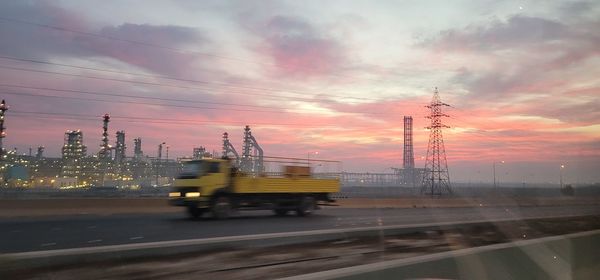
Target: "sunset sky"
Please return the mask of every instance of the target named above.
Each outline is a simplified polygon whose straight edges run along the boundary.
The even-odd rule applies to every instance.
[[[496,167],[500,182],[558,182],[560,164],[565,164],[565,180],[570,183],[600,182],[600,2],[554,1],[159,1],[72,1],[0,1],[0,96],[8,102],[6,148],[23,152],[44,144],[48,156],[59,156],[65,130],[82,129],[89,154],[98,152],[101,135],[101,115],[109,112],[111,144],[117,130],[126,130],[129,157],[133,151],[133,138],[142,136],[144,153],[155,157],[158,143],[169,143],[171,157],[190,156],[193,147],[203,145],[210,151],[221,149],[221,134],[226,131],[240,152],[244,125],[248,124],[268,156],[306,157],[312,151],[315,158],[341,160],[346,171],[385,172],[402,165],[402,116],[413,115],[416,166],[423,168],[429,134],[426,105],[431,99],[434,87],[438,87],[443,101],[449,104],[444,135],[451,180],[461,182],[491,182],[493,162],[506,161]]]

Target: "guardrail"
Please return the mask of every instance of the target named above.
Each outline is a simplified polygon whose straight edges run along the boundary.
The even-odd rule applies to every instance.
[[[322,280],[326,279],[347,280],[380,279],[378,280],[397,279],[597,279],[600,274],[600,229],[586,232],[547,237],[537,239],[498,244],[426,255],[326,271],[303,275],[284,278],[286,280]]]
[[[334,240],[343,240],[364,237],[396,235],[418,232],[441,230],[465,226],[474,226],[505,222],[513,222],[521,219],[497,219],[495,220],[482,220],[467,222],[451,222],[369,227],[291,232],[262,234],[196,239],[166,241],[79,248],[0,254],[0,271],[5,270],[29,268],[36,268],[77,263],[78,264],[118,259],[123,260],[129,258],[166,256],[176,254],[196,252],[208,250],[233,248],[266,247],[280,245],[300,244],[314,242]],[[534,217],[527,220],[539,219]]]

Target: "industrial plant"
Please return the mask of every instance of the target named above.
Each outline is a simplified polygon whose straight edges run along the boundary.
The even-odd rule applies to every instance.
[[[102,131],[98,152],[92,153],[84,141],[84,132],[80,130],[66,130],[60,158],[45,157],[43,146],[38,147],[35,155],[30,147],[28,154],[6,149],[2,145],[2,141],[6,136],[5,115],[8,110],[7,103],[3,99],[0,105],[0,187],[11,187],[58,188],[63,189],[93,187],[98,188],[140,188],[169,186],[181,169],[183,162],[207,158],[228,158],[239,171],[258,176],[272,170],[266,170],[265,152],[247,124],[244,128],[240,155],[230,140],[228,131],[222,134],[222,146],[220,152],[208,152],[205,146],[193,147],[191,155],[179,158],[169,158],[169,147],[165,142],[158,144],[155,156],[143,152],[141,136],[133,139],[133,155],[127,156],[127,139],[125,130],[117,130],[114,135],[114,145],[111,144],[110,115],[106,114],[101,117]],[[425,168],[419,168],[415,166],[413,139],[413,116],[404,116],[403,151],[402,167],[391,167],[392,173],[362,173],[337,171],[342,184],[349,186],[401,186],[419,189],[422,194],[438,195],[451,192],[445,153],[441,130],[446,126],[440,121],[444,115],[440,107],[448,105],[441,102],[436,88],[432,101],[427,107],[432,111],[427,118],[431,120],[431,125],[427,128],[431,130]],[[311,168],[310,155],[306,160],[307,167]],[[314,176],[319,171],[313,170]]]

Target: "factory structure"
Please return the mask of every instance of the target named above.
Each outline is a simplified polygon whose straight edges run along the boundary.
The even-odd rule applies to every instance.
[[[169,184],[179,172],[184,161],[218,157],[218,152],[209,153],[205,147],[201,146],[193,148],[192,155],[188,157],[169,159],[169,146],[164,142],[159,144],[156,156],[152,157],[145,154],[142,149],[142,138],[138,137],[133,139],[133,155],[128,158],[127,153],[126,134],[124,130],[116,130],[114,145],[111,145],[109,124],[111,115],[107,114],[101,117],[102,125],[101,142],[97,153],[89,153],[89,148],[84,143],[84,133],[80,130],[67,130],[64,134],[64,139],[60,158],[52,158],[44,156],[44,146],[38,147],[35,155],[30,147],[29,155],[19,154],[16,149],[7,151],[2,145],[2,141],[5,136],[4,118],[8,107],[3,99],[0,105],[0,186],[5,187],[52,187],[59,188],[98,187],[131,188],[164,186]],[[242,154],[238,154],[234,146],[229,140],[227,132],[223,133],[223,148],[221,156],[230,158],[235,162],[235,166],[243,172],[258,174],[264,171],[263,151],[256,138],[252,134],[250,127],[246,126],[243,131]]]
[[[215,151],[211,153],[203,146],[194,147],[190,157],[169,159],[169,147],[164,141],[158,145],[156,156],[152,157],[142,151],[142,137],[133,138],[133,152],[131,158],[127,156],[126,132],[120,129],[115,132],[115,143],[111,146],[110,115],[106,114],[101,118],[102,124],[101,142],[97,153],[89,153],[89,149],[84,143],[84,133],[80,130],[67,130],[64,134],[64,140],[60,158],[52,158],[44,156],[45,147],[39,146],[34,156],[32,147],[28,154],[18,154],[16,149],[8,150],[4,148],[2,140],[6,137],[5,114],[9,109],[6,103],[3,99],[0,105],[0,187],[52,187],[63,188],[96,187],[133,188],[165,186],[169,184],[181,170],[182,162],[207,158],[228,158],[233,161],[233,165],[242,172],[258,176],[271,171],[266,168],[264,151],[252,133],[250,126],[244,128],[240,155],[231,141],[227,132],[222,133],[222,145],[220,153]],[[413,116],[403,116],[403,134],[402,167],[391,167],[392,172],[372,173],[342,172],[338,174],[343,186],[395,186],[420,188],[422,193],[437,195],[447,192],[451,192],[441,130],[444,126],[440,118],[447,115],[441,113],[441,107],[448,105],[441,102],[436,88],[432,103],[426,107],[431,108],[431,125],[427,128],[431,130],[425,169],[415,167],[413,139]],[[310,154],[306,161],[307,166],[311,167]],[[313,175],[318,176],[315,170]]]

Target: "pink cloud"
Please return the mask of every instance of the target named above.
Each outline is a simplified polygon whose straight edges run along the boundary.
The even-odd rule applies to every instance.
[[[332,36],[328,34],[326,30],[319,29],[309,22],[301,18],[284,16],[273,16],[253,31],[261,40],[260,44],[257,48],[259,52],[272,59],[276,68],[273,70],[276,75],[287,77],[300,78],[306,78],[324,76],[339,72],[349,60],[346,55],[346,51],[342,43]]]

